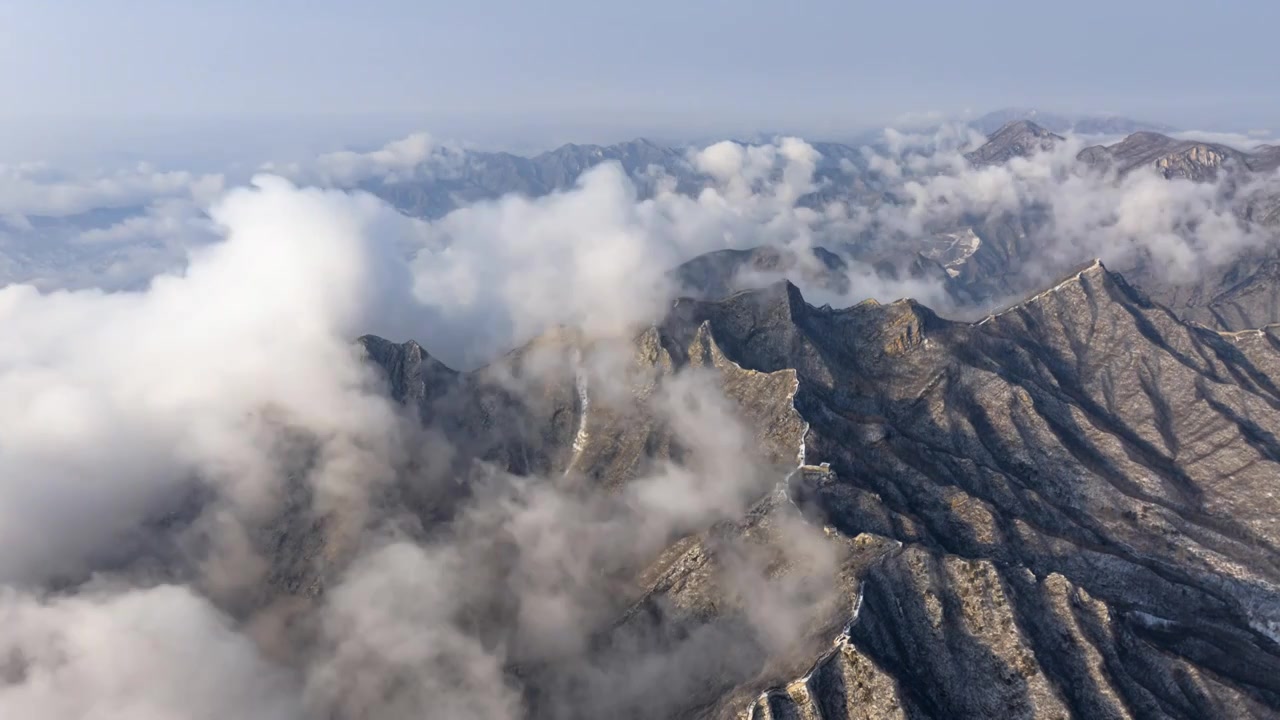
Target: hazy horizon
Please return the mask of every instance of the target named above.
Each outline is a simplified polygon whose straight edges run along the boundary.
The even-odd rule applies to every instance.
[[[89,6],[57,1],[0,8],[10,38],[0,45],[0,91],[12,100],[0,114],[0,158],[37,161],[52,155],[193,153],[192,145],[246,162],[280,154],[304,156],[324,148],[377,144],[416,130],[492,148],[531,151],[567,142],[610,142],[641,136],[678,140],[780,132],[840,141],[872,128],[918,122],[921,118],[974,116],[1004,107],[1035,107],[1054,112],[1120,115],[1185,128],[1241,132],[1275,128],[1280,105],[1269,95],[1268,34],[1280,17],[1277,6],[1252,2],[1216,6],[1209,25],[1202,9],[1192,2],[1075,3],[1069,12],[992,1],[952,7],[915,3],[855,8],[825,0],[744,8],[716,1],[611,7],[571,0],[531,7],[503,0],[478,4],[425,6],[394,0],[350,6],[333,0],[176,6],[145,0]]]

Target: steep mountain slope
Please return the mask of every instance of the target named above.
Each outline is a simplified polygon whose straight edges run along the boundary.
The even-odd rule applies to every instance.
[[[680,300],[661,324],[639,335],[628,357],[628,393],[598,395],[565,358],[591,355],[592,345],[574,334],[555,333],[498,364],[514,368],[547,351],[565,367],[514,394],[508,370],[449,376],[413,346],[364,341],[399,397],[420,406],[425,418],[454,418],[459,436],[515,438],[475,444],[479,455],[512,469],[571,470],[617,492],[652,458],[678,457],[679,437],[643,409],[656,388],[684,367],[711,370],[750,428],[768,473],[753,482],[759,499],[740,520],[672,539],[668,548],[612,585],[619,621],[602,624],[588,663],[632,678],[612,695],[555,661],[521,669],[533,717],[642,717],[1272,717],[1280,715],[1280,501],[1276,484],[1280,447],[1267,429],[1280,422],[1280,335],[1269,329],[1227,335],[1186,324],[1095,262],[1019,306],[974,324],[947,322],[911,300],[834,310],[809,306],[789,282],[715,301]],[[780,637],[766,634],[725,575],[743,546],[777,555],[776,572],[758,578],[754,593],[799,592]],[[829,564],[810,568],[786,529],[798,522],[820,532]],[[680,671],[639,679],[635,643]]]

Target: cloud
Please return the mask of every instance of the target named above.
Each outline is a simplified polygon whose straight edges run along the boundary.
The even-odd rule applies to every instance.
[[[0,619],[5,627],[0,643],[0,716],[33,720],[58,720],[66,718],[100,718],[104,720],[164,720],[177,717],[205,720],[232,717],[254,720],[286,720],[303,717],[295,673],[265,660],[249,639],[235,630],[230,619],[185,587],[163,585],[144,589],[86,589],[73,596],[43,598],[0,587]]]
[[[416,528],[403,507],[381,505],[396,481],[422,465],[414,447],[424,432],[385,396],[381,382],[352,340],[362,333],[469,342],[466,321],[507,322],[506,344],[564,321],[605,337],[659,318],[670,296],[664,271],[702,248],[769,239],[800,240],[820,216],[795,204],[811,186],[816,153],[797,140],[766,149],[742,150],[743,169],[694,199],[667,192],[643,202],[616,166],[599,167],[572,191],[537,200],[511,198],[462,210],[430,226],[402,217],[370,195],[300,187],[265,175],[214,200],[205,222],[193,222],[187,206],[157,203],[145,219],[131,218],[75,238],[88,247],[129,246],[136,237],[210,235],[181,247],[181,265],[131,290],[45,290],[28,284],[0,287],[0,328],[19,340],[0,349],[0,439],[0,613],[25,628],[4,638],[0,709],[25,717],[415,717],[431,706],[464,718],[520,718],[527,698],[510,668],[534,662],[551,673],[539,681],[567,691],[592,677],[644,698],[667,673],[626,680],[627,654],[617,649],[605,674],[588,663],[591,636],[609,626],[620,610],[617,577],[601,577],[600,568],[637,571],[670,541],[719,520],[735,518],[776,480],[752,461],[754,444],[712,375],[682,374],[661,382],[650,409],[685,448],[680,462],[658,463],[617,494],[602,494],[578,477],[517,477],[498,471],[472,485],[473,498],[444,527]],[[279,558],[269,555],[281,523],[322,524],[326,593],[318,602],[272,596]],[[631,396],[614,358],[590,357],[597,403]],[[644,646],[645,661],[693,656],[688,642],[669,637]],[[440,462],[423,482],[458,483]],[[597,685],[590,698],[605,712],[617,702]],[[427,246],[410,268],[404,248]]]
[[[0,642],[0,715],[32,718],[309,717],[312,702],[328,702],[304,667],[267,660],[268,641],[227,614],[266,592],[266,572],[277,559],[259,557],[262,526],[286,516],[324,518],[331,562],[357,555],[361,531],[372,518],[369,502],[394,476],[405,422],[352,339],[366,330],[401,336],[416,328],[395,325],[414,307],[399,234],[413,225],[368,195],[300,188],[266,175],[221,197],[209,213],[221,239],[192,249],[181,272],[159,275],[139,291],[43,291],[19,284],[0,288],[0,327],[17,340],[0,351],[0,386],[8,397],[0,416],[0,616],[9,628]],[[306,488],[300,508],[287,504],[294,483]],[[352,591],[334,593],[332,614],[341,622],[342,602]]]
[[[195,477],[247,502],[267,496],[281,483],[271,453],[272,426],[298,426],[320,440],[324,449],[316,474],[342,474],[344,452],[358,452],[370,476],[381,463],[382,442],[361,450],[360,444],[387,432],[390,412],[349,341],[363,331],[406,331],[389,325],[409,302],[409,277],[383,223],[396,224],[397,218],[371,197],[296,188],[281,180],[263,177],[251,188],[233,191],[215,206],[211,217],[226,233],[226,241],[195,249],[182,275],[160,275],[142,291],[111,293],[92,290],[43,293],[27,285],[0,288],[0,327],[20,340],[0,350],[0,384],[9,399],[0,415],[5,451],[0,457],[0,579],[23,579],[69,569],[137,524],[157,500]],[[52,526],[67,528],[52,538],[39,529]]]
[[[59,172],[43,164],[30,163],[15,165],[0,165],[0,215],[65,217],[105,208],[121,208],[145,205],[159,197],[184,197],[205,203],[222,192],[224,181],[222,175],[198,175],[182,171],[160,171],[146,164],[111,172],[77,175]]]
[[[352,188],[370,180],[392,182],[413,179],[431,179],[438,175],[447,176],[464,162],[464,155],[456,145],[438,142],[425,132],[419,132],[388,143],[376,150],[361,152],[347,150],[321,154],[309,162],[280,165],[269,163],[263,166],[264,171],[282,175],[302,183],[329,187]]]
[[[680,462],[662,462],[613,493],[602,492],[592,481],[569,474],[557,477],[517,477],[495,469],[471,479],[472,498],[445,527],[425,542],[390,541],[354,563],[321,608],[322,641],[308,679],[311,707],[338,708],[340,716],[415,717],[429,706],[450,717],[488,719],[526,716],[524,682],[537,688],[531,699],[579,714],[613,715],[665,706],[659,696],[673,683],[722,682],[725,669],[710,659],[736,646],[748,667],[765,652],[792,647],[812,605],[831,595],[834,556],[820,532],[797,520],[779,519],[785,552],[811,572],[779,578],[776,554],[731,536],[721,538],[717,553],[724,558],[719,578],[739,609],[681,627],[617,626],[617,620],[639,596],[634,575],[673,540],[719,521],[733,521],[782,477],[760,458],[751,433],[721,390],[716,373],[687,371],[659,378],[648,409],[685,452]],[[592,393],[600,382],[622,384],[619,375],[593,376]]]
[[[926,156],[909,153],[899,158],[879,155],[872,166],[897,166],[882,173],[903,180],[888,191],[897,201],[864,210],[856,219],[865,228],[875,228],[899,242],[994,219],[1031,213],[1041,219],[1028,227],[1035,237],[1026,240],[1036,247],[1032,263],[1022,269],[1025,287],[1033,288],[1069,266],[1097,256],[1120,270],[1150,260],[1160,269],[1157,275],[1174,282],[1192,282],[1247,250],[1272,241],[1269,231],[1241,221],[1236,199],[1269,188],[1271,193],[1280,188],[1274,175],[1260,175],[1206,183],[1164,178],[1152,168],[1139,168],[1121,177],[1089,168],[1075,160],[1084,140],[1073,135],[1050,151],[1014,158],[1002,165],[970,166],[955,148]]]
[[[427,548],[408,542],[397,542],[378,549],[354,564],[345,579],[330,592],[321,611],[321,645],[316,648],[307,673],[306,702],[316,716],[384,718],[394,720],[433,716],[474,720],[505,720],[521,717],[521,697],[505,676],[504,655],[458,627],[461,617],[475,599],[463,584],[463,573],[481,573],[485,567],[467,568],[461,564],[468,559],[448,544]]]
[[[1171,136],[1180,139],[1214,143],[1224,145],[1247,152],[1256,146],[1273,140],[1270,132],[1266,130],[1251,130],[1246,133],[1236,133],[1195,130],[1190,130],[1170,133]]]
[[[224,190],[224,177],[175,171],[161,172],[146,164],[95,173],[70,173],[57,171],[42,164],[0,167],[0,249],[0,282],[33,284],[44,289],[97,287],[107,289],[135,288],[161,272],[179,270],[187,249],[214,239],[205,210]]]
[[[433,313],[432,329],[441,359],[455,365],[472,366],[527,340],[551,325],[569,323],[595,334],[623,334],[658,318],[680,289],[672,285],[666,271],[698,255],[712,250],[772,245],[805,251],[824,242],[846,241],[853,225],[842,210],[829,212],[804,206],[799,200],[819,188],[814,173],[819,156],[812,146],[796,138],[782,138],[774,144],[751,146],[722,141],[691,154],[691,164],[710,179],[708,184],[693,196],[677,192],[673,178],[659,179],[652,194],[642,199],[631,179],[614,163],[604,163],[584,173],[573,188],[536,199],[515,195],[462,208],[425,226],[426,246],[414,261],[416,295]],[[872,296],[894,299],[906,288],[939,294],[921,282],[904,285],[882,278],[866,267],[853,262],[851,303]],[[804,287],[809,283],[801,268],[783,274]]]
[[[966,125],[948,123],[939,126],[927,132],[919,131],[901,131],[895,128],[885,128],[882,132],[882,141],[878,144],[892,158],[903,158],[909,156],[927,158],[937,155],[951,156],[960,151],[967,150],[982,144],[986,139],[980,132]]]

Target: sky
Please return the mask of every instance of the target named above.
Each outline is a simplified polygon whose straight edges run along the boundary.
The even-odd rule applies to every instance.
[[[99,138],[118,147],[165,143],[165,128],[189,141],[194,133],[207,145],[254,141],[306,153],[338,136],[360,143],[416,129],[491,144],[620,139],[633,134],[720,134],[781,130],[828,137],[925,113],[981,112],[1010,105],[1072,111],[1116,112],[1183,126],[1247,130],[1280,117],[1271,51],[1280,5],[1258,0],[1221,3],[1081,0],[1073,3],[800,0],[749,2],[713,0],[606,3],[595,0],[432,2],[400,0],[234,0],[176,3],[153,0],[0,1],[0,96],[6,97],[0,123],[8,143],[49,150]]]

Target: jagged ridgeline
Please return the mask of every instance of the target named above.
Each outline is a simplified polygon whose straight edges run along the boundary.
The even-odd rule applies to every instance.
[[[438,364],[418,346],[363,338],[370,359],[384,370],[394,395],[455,438],[465,456],[511,472],[586,478],[593,493],[616,494],[656,462],[682,458],[681,436],[649,407],[665,383],[693,369],[711,375],[746,428],[760,476],[747,482],[752,498],[738,517],[680,534],[642,563],[612,569],[609,618],[599,618],[583,656],[512,664],[531,717],[781,718],[1274,717],[1280,714],[1280,440],[1280,335],[1272,327],[1230,334],[1188,324],[1094,261],[1021,304],[975,323],[948,322],[914,301],[860,304],[847,309],[814,308],[787,282],[717,300],[679,300],[662,322],[637,336],[620,362],[601,365],[626,392],[599,393],[582,360],[598,350],[576,333],[554,332],[483,370],[460,375]],[[775,558],[747,590],[729,578],[744,547]],[[515,393],[511,379],[540,357],[574,358]],[[782,592],[793,616],[771,629],[754,600]],[[639,658],[667,658],[680,674],[664,674]],[[818,538],[802,553],[794,537]],[[591,677],[611,679],[608,689],[592,685]]]

